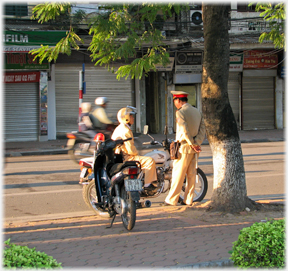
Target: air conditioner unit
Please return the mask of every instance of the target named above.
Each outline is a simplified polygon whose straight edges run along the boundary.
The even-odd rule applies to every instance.
[[[199,26],[203,25],[202,15],[202,11],[200,10],[190,10],[190,19],[192,27],[193,25],[195,26]]]

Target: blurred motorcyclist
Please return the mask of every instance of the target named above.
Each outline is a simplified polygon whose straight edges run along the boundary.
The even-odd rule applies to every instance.
[[[107,98],[105,97],[99,97],[95,99],[95,104],[96,106],[91,116],[91,119],[95,128],[97,131],[102,133],[105,135],[105,139],[109,139],[114,129],[118,124],[118,122],[116,123],[111,120],[107,115],[106,110],[105,111],[108,102],[109,102]]]
[[[113,121],[110,120],[107,115],[106,110],[105,111],[108,101],[109,100],[105,97],[99,97],[95,99],[95,104],[96,106],[92,113],[93,117],[92,118],[94,126],[95,127],[101,129],[105,129],[107,124],[113,124]]]
[[[92,139],[96,134],[95,127],[94,127],[91,116],[91,112],[92,108],[91,103],[87,102],[85,102],[81,104],[81,112],[79,126],[79,131],[88,134]]]
[[[112,140],[119,138],[123,139],[132,138],[132,140],[127,141],[117,149],[122,152],[124,161],[139,161],[142,169],[145,173],[144,186],[149,189],[153,189],[158,185],[154,183],[158,181],[157,180],[156,165],[154,159],[150,157],[144,156],[140,156],[134,144],[134,138],[133,133],[130,126],[134,124],[134,115],[137,113],[136,108],[128,106],[119,110],[117,116],[118,120],[120,123],[115,129],[111,137]]]

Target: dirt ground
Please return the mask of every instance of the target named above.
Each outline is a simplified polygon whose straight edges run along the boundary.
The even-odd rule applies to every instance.
[[[263,222],[272,219],[280,219],[285,217],[285,208],[284,204],[280,203],[259,203],[259,210],[250,210],[248,209],[242,212],[235,214],[226,213],[209,211],[207,205],[210,203],[208,202],[204,203],[194,203],[192,207],[186,207],[184,211],[180,215],[187,217],[192,217],[191,212],[193,212],[193,218],[199,219],[199,220],[217,224],[237,223],[244,222]]]

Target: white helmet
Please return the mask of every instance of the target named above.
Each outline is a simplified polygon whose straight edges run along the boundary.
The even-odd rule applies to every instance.
[[[85,103],[81,103],[81,109],[82,113],[89,113],[91,111],[91,107],[92,107],[91,103],[87,102],[83,102]]]
[[[107,103],[108,101],[109,100],[105,97],[99,97],[95,99],[95,104],[98,105],[103,105]]]
[[[137,113],[137,109],[136,108],[131,106],[126,106],[128,107],[122,108],[120,109],[117,114],[117,118],[120,123],[128,124],[130,121],[130,116],[131,114],[135,115]]]

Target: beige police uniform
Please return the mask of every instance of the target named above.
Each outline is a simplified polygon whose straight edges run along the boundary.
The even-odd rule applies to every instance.
[[[123,155],[124,161],[139,161],[141,165],[141,167],[145,174],[145,178],[144,180],[145,186],[147,186],[152,182],[157,180],[156,167],[156,166],[155,162],[153,158],[144,156],[140,156],[134,144],[134,137],[129,125],[124,123],[122,123],[116,127],[113,133],[111,138],[112,140],[116,140],[117,138],[126,139],[132,137],[132,140],[126,141],[121,147],[120,145],[120,149]]]
[[[193,195],[195,187],[196,173],[196,158],[194,150],[189,146],[193,144],[196,145],[201,145],[204,139],[205,135],[205,127],[203,119],[201,114],[198,109],[195,108],[186,102],[180,109],[176,111],[176,141],[181,142],[180,151],[181,155],[180,159],[174,160],[173,166],[171,188],[165,200],[166,203],[173,205],[177,205],[182,188],[184,180],[186,174],[186,187],[183,202],[187,204],[187,205],[191,205],[193,201]]]

